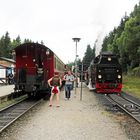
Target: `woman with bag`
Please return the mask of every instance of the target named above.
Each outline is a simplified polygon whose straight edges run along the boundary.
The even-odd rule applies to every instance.
[[[48,84],[51,88],[51,93],[49,106],[51,107],[52,105],[52,101],[55,94],[56,96],[57,105],[55,106],[59,107],[60,106],[59,103],[59,98],[60,88],[62,84],[61,79],[59,76],[60,75],[56,72],[55,72],[53,77],[48,80]]]

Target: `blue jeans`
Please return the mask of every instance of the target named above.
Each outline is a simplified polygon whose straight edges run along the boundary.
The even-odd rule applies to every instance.
[[[71,95],[72,85],[70,84],[66,84],[65,87],[65,97],[69,99]]]

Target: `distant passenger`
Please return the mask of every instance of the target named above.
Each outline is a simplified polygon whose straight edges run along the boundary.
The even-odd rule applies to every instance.
[[[60,106],[59,103],[59,95],[60,89],[59,89],[61,86],[62,85],[61,78],[60,78],[58,73],[55,73],[53,77],[48,80],[48,83],[51,88],[51,94],[49,106],[51,107],[52,105],[52,101],[54,94],[56,95],[57,105],[55,106],[59,107]]]
[[[73,88],[73,83],[75,79],[70,70],[69,69],[68,74],[65,75],[63,79],[64,81],[65,79],[65,98],[69,100],[69,99],[71,95],[71,91]]]
[[[8,76],[8,83],[9,85],[14,84],[14,76],[11,72]]]

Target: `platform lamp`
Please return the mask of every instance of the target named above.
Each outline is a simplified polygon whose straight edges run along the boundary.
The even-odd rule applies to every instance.
[[[77,82],[77,56],[78,58],[77,51],[77,42],[79,42],[81,38],[72,38],[75,43],[76,41],[76,52],[75,65],[75,76],[76,80],[75,85],[75,94],[76,96],[76,92]]]

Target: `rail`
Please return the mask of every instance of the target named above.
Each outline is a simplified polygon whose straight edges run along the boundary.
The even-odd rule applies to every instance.
[[[121,95],[113,94],[109,94],[111,95],[105,95],[105,96],[112,104],[116,105],[124,111],[138,122],[140,123],[140,105],[132,100],[124,97]]]
[[[14,122],[20,117],[36,105],[42,100],[32,100],[28,98],[25,99],[20,101],[16,103],[5,108],[0,110],[0,133],[4,130]]]

